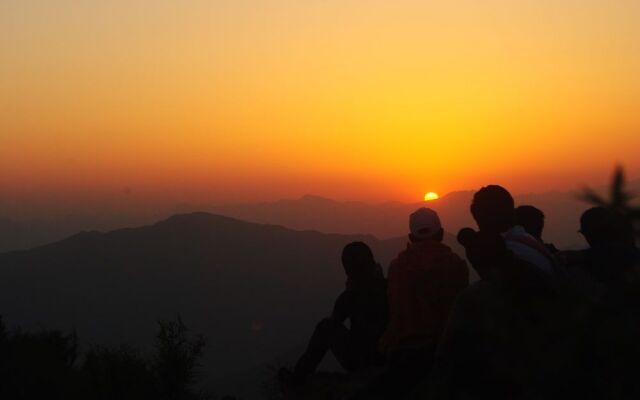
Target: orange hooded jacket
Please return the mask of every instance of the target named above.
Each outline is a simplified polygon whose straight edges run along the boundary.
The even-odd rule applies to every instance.
[[[458,294],[469,285],[468,270],[466,263],[447,246],[439,241],[428,240],[409,244],[390,265],[388,279],[389,322],[380,343],[382,352],[389,354],[399,349],[428,349],[435,348],[444,329],[449,313]]]

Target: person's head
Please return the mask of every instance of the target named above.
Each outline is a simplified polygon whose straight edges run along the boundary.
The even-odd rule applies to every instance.
[[[468,231],[465,235],[464,239],[467,259],[482,279],[487,279],[494,273],[503,269],[510,263],[512,255],[507,248],[503,238],[500,234],[485,232],[474,232]]]
[[[352,242],[345,246],[342,252],[342,263],[348,278],[354,281],[359,281],[369,279],[375,276],[377,266],[371,249],[364,242]]]
[[[501,233],[510,229],[514,224],[514,200],[510,193],[503,187],[496,185],[490,185],[482,188],[475,194],[470,208],[473,216],[480,230],[492,233]]]
[[[603,207],[593,207],[584,212],[580,219],[580,233],[582,233],[589,245],[592,247],[609,244],[615,244],[634,245],[634,236],[632,224],[625,218],[619,214],[613,211]]]
[[[411,214],[409,220],[410,233],[409,237],[412,242],[419,242],[429,240],[442,241],[444,232],[438,215],[436,212],[428,208],[423,207]]]
[[[539,209],[530,205],[523,205],[516,208],[515,213],[515,224],[524,227],[525,231],[539,240],[542,240],[542,233],[544,228],[545,214]]]
[[[459,230],[457,237],[457,241],[465,248],[470,245],[472,241],[478,233],[473,229],[468,227],[466,227]]]

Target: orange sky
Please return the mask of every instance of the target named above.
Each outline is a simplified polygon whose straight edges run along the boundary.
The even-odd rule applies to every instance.
[[[544,191],[606,181],[615,162],[625,164],[633,177],[640,171],[640,111],[640,1],[435,1],[383,0],[73,1],[4,0],[0,2],[0,186],[3,194],[64,198],[120,194],[126,188],[170,201],[214,202],[264,200],[314,193],[340,199],[418,201],[426,191],[446,192],[499,182],[517,192]]]

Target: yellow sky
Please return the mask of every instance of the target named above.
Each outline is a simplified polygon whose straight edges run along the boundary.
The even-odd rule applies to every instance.
[[[198,1],[57,1],[1,0],[0,5],[0,184],[5,192],[75,194],[137,188],[155,193],[181,193],[185,199],[215,201],[270,199],[315,193],[343,199],[419,200],[426,191],[446,192],[499,182],[517,192],[551,190],[606,180],[615,162],[624,163],[633,174],[639,171],[640,119],[640,1],[602,1],[494,1],[260,0]]]

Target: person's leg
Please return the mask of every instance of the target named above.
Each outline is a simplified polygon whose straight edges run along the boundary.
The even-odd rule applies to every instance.
[[[354,338],[350,331],[341,323],[339,326],[335,328],[334,335],[330,349],[342,368],[349,372],[353,371],[362,365],[362,350],[363,343],[359,343]]]
[[[350,345],[349,330],[342,324],[337,322],[330,318],[325,318],[316,327],[305,352],[298,361],[295,367],[294,373],[299,377],[304,377],[314,372],[328,351],[332,350],[337,359],[344,368],[348,370],[354,369],[357,363],[357,358],[352,355],[354,346]]]

